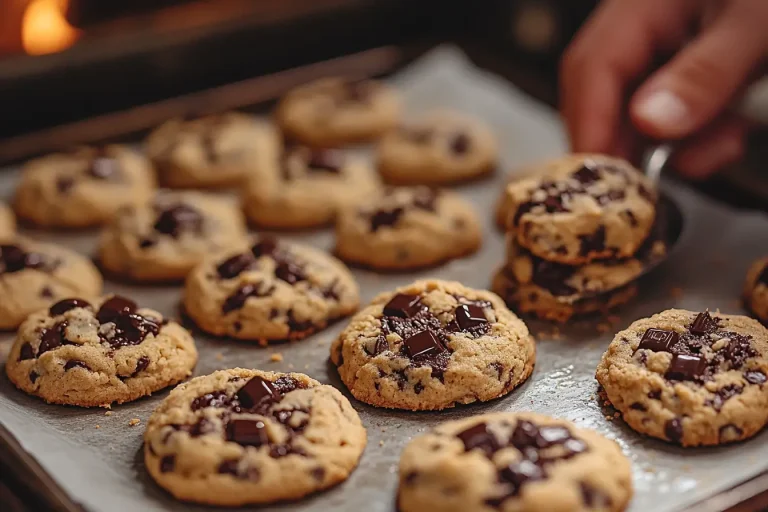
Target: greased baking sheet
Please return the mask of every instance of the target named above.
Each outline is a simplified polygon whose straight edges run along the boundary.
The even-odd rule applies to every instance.
[[[709,308],[731,313],[743,312],[737,298],[748,263],[768,252],[768,216],[735,211],[708,200],[680,184],[667,182],[663,188],[679,202],[686,218],[686,231],[672,258],[646,279],[640,297],[622,310],[613,329],[601,334],[593,323],[568,327],[556,337],[546,323],[528,322],[538,341],[538,356],[534,374],[525,384],[502,399],[440,412],[418,413],[377,409],[351,399],[368,430],[369,442],[358,468],[344,484],[300,502],[259,508],[265,510],[393,512],[399,454],[407,441],[441,421],[494,411],[533,411],[566,418],[583,427],[592,428],[617,441],[633,464],[635,493],[630,511],[675,511],[768,469],[768,432],[732,447],[684,450],[634,433],[598,403],[594,368],[613,334],[634,320],[671,307],[699,310]],[[48,405],[15,389],[3,374],[0,380],[0,421],[74,499],[92,511],[202,510],[206,508],[176,502],[149,479],[142,462],[142,433],[150,413],[168,392],[113,408],[110,417],[103,410]],[[480,117],[492,125],[500,142],[503,170],[542,157],[557,155],[565,149],[565,139],[556,112],[528,98],[503,80],[474,67],[461,52],[451,47],[438,48],[391,79],[405,97],[410,114],[436,107],[452,107]],[[242,342],[209,338],[194,330],[201,356],[195,375],[237,366],[283,371],[299,371],[346,391],[328,360],[329,344],[347,322],[343,321],[304,341],[264,348]],[[364,303],[378,293],[420,278],[433,277],[458,280],[471,287],[487,288],[494,269],[504,260],[503,236],[493,226],[492,206],[505,180],[501,171],[493,179],[460,187],[460,192],[474,203],[483,218],[485,239],[482,250],[474,256],[434,270],[404,275],[381,275],[355,270]],[[126,294],[166,315],[177,316],[181,289],[173,286],[153,287],[107,283],[107,290]],[[32,234],[40,238],[60,242],[91,255],[96,244],[95,234]],[[326,231],[287,237],[329,249],[333,244],[332,233]],[[0,190],[9,196],[18,173],[12,171],[0,174]],[[13,337],[7,333],[0,344],[3,360]],[[282,362],[270,362],[271,354],[282,352]],[[142,420],[138,426],[128,426],[133,417]]]

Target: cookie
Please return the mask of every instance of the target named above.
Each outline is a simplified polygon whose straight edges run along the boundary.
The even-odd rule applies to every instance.
[[[41,227],[82,228],[101,225],[111,220],[119,209],[125,206],[139,204],[145,201],[155,192],[155,178],[151,166],[145,157],[125,146],[109,145],[110,146],[81,148],[69,153],[53,154],[27,162],[23,168],[21,178],[15,192],[13,206],[20,219]]]
[[[632,496],[632,476],[630,463],[617,444],[590,430],[578,428],[571,422],[533,413],[493,413],[442,423],[426,434],[412,440],[402,452],[399,469],[398,510],[402,512],[454,512],[496,510],[523,512],[558,511],[601,512],[619,512],[625,510]]]
[[[90,260],[79,254],[66,248],[51,244],[36,242],[25,238],[17,237],[0,245],[0,284],[3,290],[4,300],[0,301],[0,330],[15,329],[32,313],[47,307],[60,300],[72,296],[94,297],[101,293],[103,281],[100,274]]]
[[[768,324],[768,257],[755,262],[749,269],[744,287],[743,297],[746,305],[754,315],[765,324]]]
[[[570,155],[562,159],[559,166],[539,175],[513,182],[507,188],[510,204],[508,228],[517,238],[518,243],[541,258],[566,264],[579,265],[598,259],[630,257],[638,250],[648,236],[655,219],[657,193],[652,183],[639,171],[623,160],[599,155]]]
[[[390,132],[381,140],[377,152],[378,168],[385,182],[397,185],[435,185],[456,183],[478,178],[493,172],[495,168],[498,151],[495,138],[489,128],[479,121],[458,113],[447,111],[435,111],[418,120]]]
[[[243,182],[252,166],[254,156],[263,150],[263,146],[269,144],[272,130],[268,125],[244,114],[231,112],[192,120],[173,119],[160,126],[149,135],[145,144],[147,153],[157,169],[162,185],[174,188],[211,188],[236,186]]]
[[[528,282],[522,283],[515,278],[515,271],[507,267],[502,267],[493,276],[491,289],[497,294],[515,311],[521,314],[531,314],[544,320],[565,323],[572,319],[598,314],[606,314],[612,310],[632,300],[638,293],[637,285],[631,282],[623,286],[597,296],[590,296],[582,298],[578,295],[560,295],[558,294],[572,291],[569,285],[557,282],[555,278],[560,276],[550,274],[548,270],[543,272],[537,268],[535,280],[532,272]],[[596,284],[601,281],[589,281]]]
[[[208,255],[242,242],[246,235],[243,217],[238,207],[226,198],[195,192],[176,192],[164,191],[157,194],[153,200],[142,205],[121,210],[111,224],[105,228],[100,239],[99,258],[102,266],[114,275],[134,281],[166,281],[181,280]]]
[[[178,499],[213,505],[233,506],[298,499],[344,481],[355,468],[366,445],[366,432],[358,416],[346,398],[337,390],[298,373],[285,374],[238,368],[218,371],[180,385],[163,401],[150,417],[144,436],[144,460],[147,469],[156,482]]]
[[[401,270],[432,266],[473,253],[481,246],[482,230],[478,219],[471,205],[457,194],[423,187],[386,188],[369,196],[361,196],[359,203],[341,212],[336,223],[336,255],[348,262],[381,270]]]
[[[0,203],[0,240],[8,240],[14,238],[16,231],[16,221],[13,212],[9,206],[4,203]]]
[[[6,364],[6,371],[10,379],[19,389],[42,398],[47,402],[87,407],[98,406],[108,407],[113,402],[121,403],[134,400],[181,381],[191,374],[197,360],[197,352],[191,334],[175,322],[169,321],[156,311],[139,307],[132,300],[119,296],[108,296],[90,303],[81,298],[68,298],[55,303],[49,308],[32,314],[20,327]]]
[[[331,360],[337,367],[342,380],[358,400],[380,407],[416,410],[437,410],[478,401],[488,401],[505,395],[530,377],[535,361],[535,344],[525,324],[506,308],[497,296],[489,292],[469,289],[456,282],[425,280],[380,295],[353,318],[331,347]]]
[[[274,147],[272,151],[264,151],[257,156],[252,175],[247,184],[243,196],[243,205],[247,218],[255,225],[270,228],[294,229],[325,226],[332,223],[340,209],[356,202],[360,196],[369,195],[379,188],[379,177],[364,160],[333,149],[311,149],[305,146],[290,144],[284,148]]]
[[[318,249],[264,237],[247,244],[241,244],[206,260],[194,269],[187,278],[183,300],[186,311],[200,328],[212,334],[256,341],[263,345],[271,341],[299,340],[325,327],[329,322],[350,314],[357,309],[359,298],[358,287],[348,269],[338,260]]]
[[[760,431],[768,420],[768,387],[766,383],[768,372],[768,330],[755,320],[742,316],[672,309],[635,322],[615,337],[599,363],[596,376],[613,406],[621,412],[626,423],[636,431],[685,446],[714,445],[743,440]]]
[[[282,131],[290,138],[315,147],[330,147],[353,143],[370,141],[377,138],[395,126],[398,121],[401,106],[399,98],[395,92],[384,84],[373,80],[354,80],[336,77],[321,79],[293,89],[282,98],[275,112],[275,118]]]

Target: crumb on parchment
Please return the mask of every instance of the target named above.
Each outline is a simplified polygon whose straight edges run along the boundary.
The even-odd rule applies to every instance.
[[[128,422],[129,426],[136,426],[140,424],[141,420],[138,418],[133,418]]]
[[[105,412],[104,416],[111,416],[113,415],[113,411],[109,410]]]
[[[275,362],[280,362],[284,360],[282,353],[278,352],[271,354],[270,359],[270,361]]]

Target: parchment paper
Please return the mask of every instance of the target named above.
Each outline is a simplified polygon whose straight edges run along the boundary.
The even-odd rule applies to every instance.
[[[716,449],[681,449],[636,434],[598,404],[594,369],[612,334],[636,319],[672,307],[743,312],[737,300],[748,263],[768,252],[768,218],[761,214],[735,211],[703,198],[679,183],[664,183],[664,189],[678,201],[687,219],[686,232],[672,258],[645,280],[642,295],[620,312],[620,318],[609,332],[599,333],[593,324],[565,328],[558,339],[547,333],[549,326],[538,322],[528,322],[538,339],[539,354],[533,376],[521,388],[500,400],[434,413],[413,413],[376,409],[352,400],[368,429],[369,443],[358,469],[340,486],[300,502],[259,509],[266,510],[393,512],[397,480],[396,470],[400,451],[411,438],[441,421],[492,411],[530,410],[566,418],[617,440],[633,463],[636,493],[629,510],[636,512],[677,510],[768,469],[768,434],[764,433],[745,443]],[[47,405],[16,390],[3,374],[0,378],[0,420],[74,499],[93,511],[201,510],[205,508],[178,503],[153,483],[142,466],[141,437],[147,418],[167,392],[115,408],[108,418],[103,410]],[[504,169],[538,158],[557,155],[565,149],[565,138],[556,113],[525,96],[502,79],[476,69],[458,50],[440,47],[393,78],[413,114],[438,106],[452,107],[485,119],[494,128],[500,142]],[[305,341],[264,349],[242,342],[210,339],[195,330],[201,356],[196,375],[235,366],[299,371],[344,390],[334,369],[327,361],[330,342],[345,325],[343,321]],[[505,179],[502,171],[494,179],[459,188],[482,213],[485,240],[481,253],[438,269],[415,274],[382,276],[356,270],[365,302],[379,292],[427,276],[458,280],[472,287],[488,287],[492,272],[504,258],[503,236],[494,229],[491,208]],[[106,289],[125,293],[167,315],[177,315],[180,290],[175,287],[139,287],[109,283]],[[62,242],[90,255],[96,242],[93,235],[33,233],[41,238]],[[327,232],[291,236],[325,248],[332,247],[332,234]],[[10,194],[15,172],[0,175],[0,190]],[[281,363],[270,362],[270,355],[280,351],[285,357]],[[6,354],[12,335],[5,335],[0,345]],[[128,422],[139,417],[141,424],[132,428]],[[669,291],[680,287],[683,295]]]

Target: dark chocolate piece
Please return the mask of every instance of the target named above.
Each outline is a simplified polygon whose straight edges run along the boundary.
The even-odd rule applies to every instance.
[[[178,238],[182,232],[201,233],[203,229],[204,218],[200,211],[193,207],[186,204],[182,203],[170,206],[160,212],[154,224],[155,231],[167,235]]]
[[[707,366],[707,362],[703,355],[699,356],[694,355],[676,354],[673,357],[665,376],[668,380],[693,380],[697,377],[701,376]]]
[[[102,304],[96,316],[99,322],[103,324],[110,322],[115,322],[117,318],[128,314],[133,313],[137,310],[137,304],[133,301],[127,298],[117,295],[115,295]]]
[[[260,446],[269,444],[270,440],[267,432],[267,428],[264,422],[256,420],[238,419],[229,421],[226,428],[227,436],[227,440],[245,446]]]
[[[699,313],[690,326],[689,331],[693,334],[701,336],[715,332],[718,327],[718,321],[710,316],[709,311],[704,311],[706,312]]]
[[[267,407],[281,400],[282,396],[271,382],[264,379],[258,376],[254,376],[235,394],[242,409],[251,409]]]
[[[489,431],[486,423],[481,423],[455,435],[464,443],[466,452],[475,449],[480,449],[489,457],[501,448],[499,441],[491,431]]]
[[[402,294],[397,294],[383,307],[383,314],[386,316],[404,318],[409,318],[414,316],[425,308],[420,300],[420,296],[416,295]]]
[[[464,304],[457,307],[455,313],[456,322],[460,330],[467,331],[488,323],[483,308],[473,305]]]
[[[672,346],[678,342],[680,337],[678,332],[668,330],[651,328],[646,330],[641,339],[638,349],[644,349],[656,352],[669,352]]]
[[[248,253],[242,253],[233,256],[220,263],[217,267],[217,272],[220,278],[225,279],[231,279],[248,269],[256,263],[252,255]]]
[[[76,298],[70,299],[65,299],[58,302],[52,305],[49,310],[49,314],[52,316],[62,315],[66,312],[76,308],[88,308],[92,305],[85,300]]]
[[[422,358],[432,358],[442,353],[446,350],[438,338],[430,330],[423,330],[404,340],[404,345],[409,356],[413,359]]]

